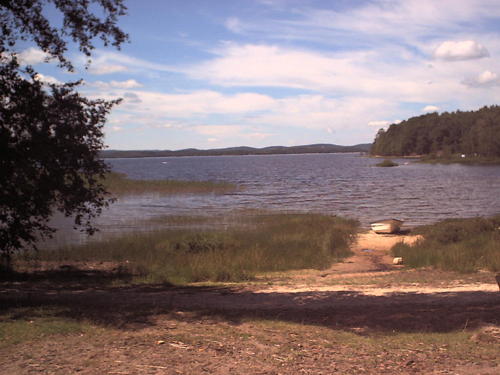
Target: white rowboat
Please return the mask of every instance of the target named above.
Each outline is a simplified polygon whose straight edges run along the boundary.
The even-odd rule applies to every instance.
[[[384,219],[386,220],[382,220],[370,223],[371,227],[371,228],[375,233],[382,234],[389,234],[399,232],[400,228],[403,224],[403,220],[393,219]]]

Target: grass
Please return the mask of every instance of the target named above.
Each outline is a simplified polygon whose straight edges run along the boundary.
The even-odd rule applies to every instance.
[[[400,165],[389,159],[385,159],[385,160],[381,162],[376,164],[376,166],[381,167],[394,167]]]
[[[37,255],[37,260],[62,262],[81,261],[109,261],[118,263],[124,273],[131,272],[135,277],[134,281],[149,282],[167,282],[178,284],[206,281],[226,282],[250,280],[258,273],[263,272],[310,268],[323,269],[351,254],[349,244],[354,239],[358,226],[358,221],[317,214],[266,214],[247,218],[244,226],[229,227],[225,230],[177,229],[164,229],[151,232],[133,233],[120,237],[52,250],[40,251]]]
[[[448,271],[456,271],[464,273],[485,270],[500,272],[500,215],[492,218],[450,219],[431,225],[421,227],[414,231],[425,237],[412,246],[401,243],[394,246],[391,251],[394,256],[403,257],[405,264],[411,267],[424,267],[429,266]]]
[[[0,348],[6,347],[24,342],[38,340],[59,335],[84,334],[94,332],[95,327],[87,323],[57,316],[60,312],[53,308],[39,308],[33,309],[19,308],[10,311],[9,313],[0,314]]]
[[[125,174],[112,172],[106,176],[104,183],[107,189],[112,193],[116,195],[133,195],[149,193],[154,193],[167,195],[170,194],[201,194],[214,193],[221,194],[236,190],[237,188],[234,184],[223,182],[201,181],[164,180],[136,180],[128,178]]]

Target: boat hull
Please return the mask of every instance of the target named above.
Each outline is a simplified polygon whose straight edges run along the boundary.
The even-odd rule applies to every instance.
[[[400,229],[403,223],[403,221],[395,219],[390,219],[386,220],[383,220],[371,223],[371,228],[375,233],[380,234],[390,234],[399,232]]]

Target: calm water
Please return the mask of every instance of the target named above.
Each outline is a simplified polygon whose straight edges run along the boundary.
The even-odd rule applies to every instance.
[[[403,219],[408,226],[434,222],[444,218],[482,216],[487,216],[500,213],[500,166],[428,165],[399,160],[400,166],[392,168],[373,167],[379,161],[354,154],[307,154],[301,155],[233,156],[123,159],[107,159],[114,171],[122,172],[135,179],[169,179],[226,181],[242,186],[242,191],[221,195],[186,195],[166,196],[150,195],[126,197],[117,202],[100,217],[99,223],[104,232],[121,231],[140,226],[140,221],[158,216],[186,214],[191,215],[227,214],[239,209],[262,209],[280,211],[294,211],[315,212],[345,216],[359,219],[365,227],[370,221],[382,218],[393,217]]]

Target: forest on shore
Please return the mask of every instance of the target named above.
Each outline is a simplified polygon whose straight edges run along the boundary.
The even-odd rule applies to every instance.
[[[436,112],[414,117],[397,124],[393,124],[386,130],[380,129],[375,138],[371,151],[371,155],[390,156],[423,156],[430,155],[438,157],[445,157],[460,154],[477,157],[500,158],[500,106],[494,106],[486,106],[476,111],[467,111],[445,112],[440,114]]]
[[[104,158],[129,158],[152,157],[167,157],[190,156],[218,156],[241,155],[261,155],[284,154],[298,154],[321,153],[365,152],[369,152],[371,144],[359,144],[351,146],[346,146],[331,144],[311,144],[313,145],[290,146],[291,147],[281,146],[274,146],[261,148],[245,147],[247,146],[202,150],[193,148],[173,151],[169,150],[104,150],[99,154]]]

